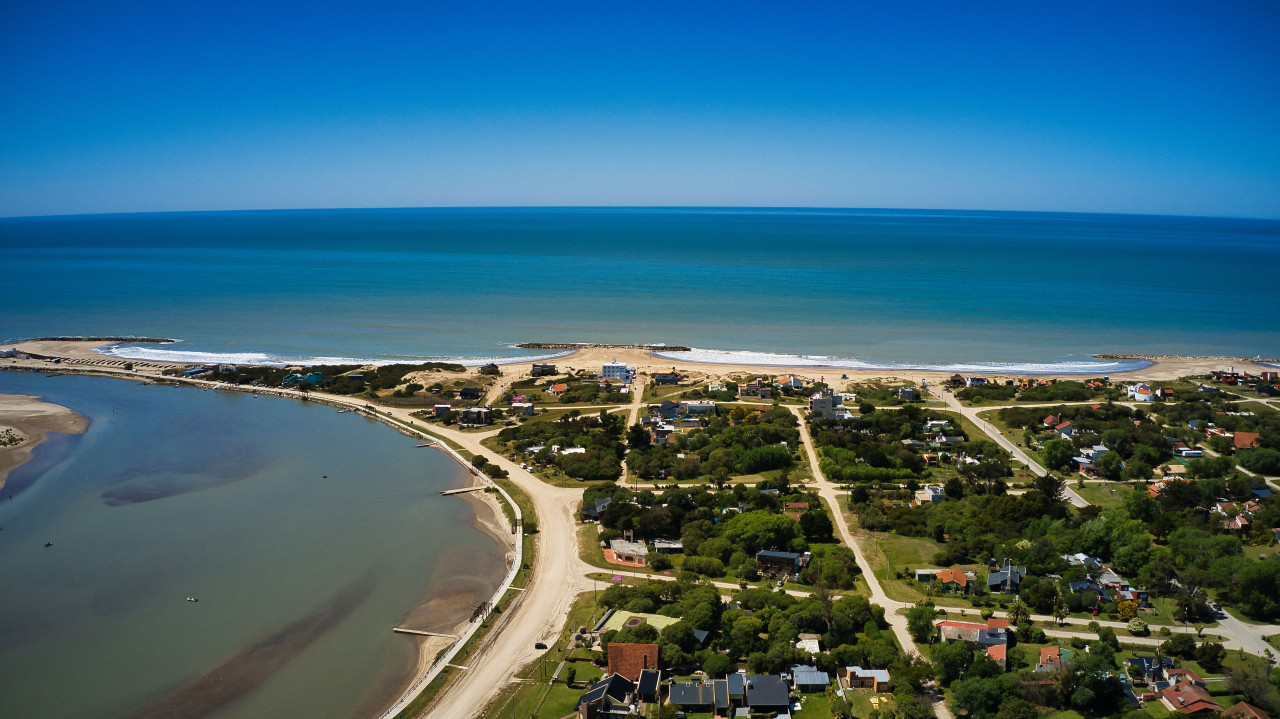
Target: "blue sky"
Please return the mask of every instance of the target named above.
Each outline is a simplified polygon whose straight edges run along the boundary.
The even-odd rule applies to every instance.
[[[1251,3],[688,3],[634,2],[550,3],[343,3],[7,2],[0,15],[0,215],[187,210],[400,206],[616,205],[823,206],[1087,211],[1280,217],[1280,2]]]

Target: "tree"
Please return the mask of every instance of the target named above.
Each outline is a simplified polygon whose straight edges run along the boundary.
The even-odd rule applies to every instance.
[[[914,641],[921,642],[928,640],[933,634],[935,630],[934,619],[936,615],[936,611],[932,604],[918,604],[907,611],[907,622],[908,630]]]
[[[564,679],[566,686],[572,686],[576,677],[576,666],[571,663],[567,666]]]
[[[754,554],[764,549],[789,550],[793,540],[799,537],[799,525],[789,517],[761,510],[742,513],[734,517],[725,525],[722,535],[732,543],[741,545],[748,554]]]
[[[1112,480],[1118,480],[1121,476],[1122,468],[1122,461],[1118,452],[1110,451],[1097,456],[1094,460],[1093,467],[1097,473],[1107,479]]]
[[[482,469],[489,462],[485,456],[477,454],[472,457],[471,462],[472,466],[478,469]]]
[[[1136,602],[1129,600],[1125,600],[1118,603],[1116,607],[1116,611],[1118,618],[1122,621],[1128,621],[1138,616],[1138,606]]]
[[[936,679],[945,687],[960,676],[973,660],[973,651],[967,643],[962,641],[957,641],[952,643],[944,643],[937,645],[933,648],[933,655]]]
[[[1149,632],[1149,628],[1146,622],[1137,616],[1128,622],[1127,628],[1134,636],[1146,636]]]
[[[1041,456],[1047,469],[1061,469],[1067,466],[1075,452],[1074,443],[1065,439],[1055,439],[1045,442],[1041,449]]]
[[[1030,617],[1030,613],[1026,604],[1020,600],[1014,602],[1009,606],[1007,614],[1010,623],[1019,626],[1028,621]]]
[[[1161,646],[1165,656],[1176,656],[1184,658],[1191,658],[1196,650],[1195,639],[1189,634],[1180,634],[1173,635],[1170,639],[1165,641]]]
[[[1042,476],[1036,478],[1033,486],[1053,502],[1062,502],[1064,497],[1065,482],[1059,477],[1050,472]]]
[[[703,660],[702,666],[705,672],[712,677],[722,677],[726,675],[732,667],[732,663],[729,657],[723,654],[713,653]]]
[[[638,423],[633,425],[628,429],[627,436],[627,444],[630,449],[642,449],[651,446],[651,436],[648,430],[642,425]]]
[[[1221,643],[1211,642],[1204,642],[1195,652],[1196,661],[1206,670],[1215,673],[1221,670],[1227,652]]]
[[[957,500],[962,499],[965,494],[963,481],[958,477],[953,477],[944,484],[944,492],[947,497]]]
[[[1055,604],[1053,615],[1056,621],[1059,625],[1063,624],[1064,620],[1070,616],[1070,611],[1063,601],[1060,599]]]

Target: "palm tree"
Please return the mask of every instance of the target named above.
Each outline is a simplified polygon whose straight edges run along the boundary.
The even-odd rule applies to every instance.
[[[1054,608],[1053,615],[1058,624],[1061,625],[1066,618],[1069,617],[1070,613],[1064,602],[1060,598]]]
[[[1015,625],[1020,625],[1030,618],[1029,610],[1026,604],[1020,600],[1016,600],[1008,607],[1007,616],[1010,622]]]

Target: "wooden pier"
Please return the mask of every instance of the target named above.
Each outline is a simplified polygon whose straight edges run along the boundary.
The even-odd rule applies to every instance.
[[[459,638],[455,635],[411,629],[400,627],[393,627],[392,631],[398,633],[425,636],[451,638],[449,639],[455,639]]]
[[[443,491],[441,492],[441,496],[447,496],[469,492],[482,491],[487,488],[484,486],[471,486],[473,487],[468,487]]]

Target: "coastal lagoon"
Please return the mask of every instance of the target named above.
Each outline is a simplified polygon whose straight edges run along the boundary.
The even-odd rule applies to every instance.
[[[52,435],[30,462],[11,473],[0,497],[0,716],[49,718],[182,716],[233,719],[285,716],[338,719],[379,712],[402,691],[419,660],[415,640],[390,631],[412,613],[418,629],[450,630],[493,592],[505,571],[504,549],[475,526],[476,511],[467,499],[439,496],[439,491],[465,485],[468,474],[446,455],[369,419],[319,404],[102,378],[0,372],[0,392],[38,395],[92,419],[83,436]],[[432,599],[433,612],[414,611]]]
[[[446,358],[509,358],[534,354],[510,345],[521,342],[665,343],[698,349],[678,359],[788,365],[807,355],[820,365],[1032,372],[1117,372],[1133,365],[1092,364],[1094,353],[1263,356],[1280,354],[1280,327],[1270,309],[1280,303],[1280,221],[1086,214],[880,210],[696,209],[495,209],[477,208],[188,213],[0,219],[0,261],[6,272],[7,308],[0,320],[0,341],[53,335],[166,337],[183,340],[173,345],[127,345],[115,350],[120,356],[189,362],[406,361]]]

